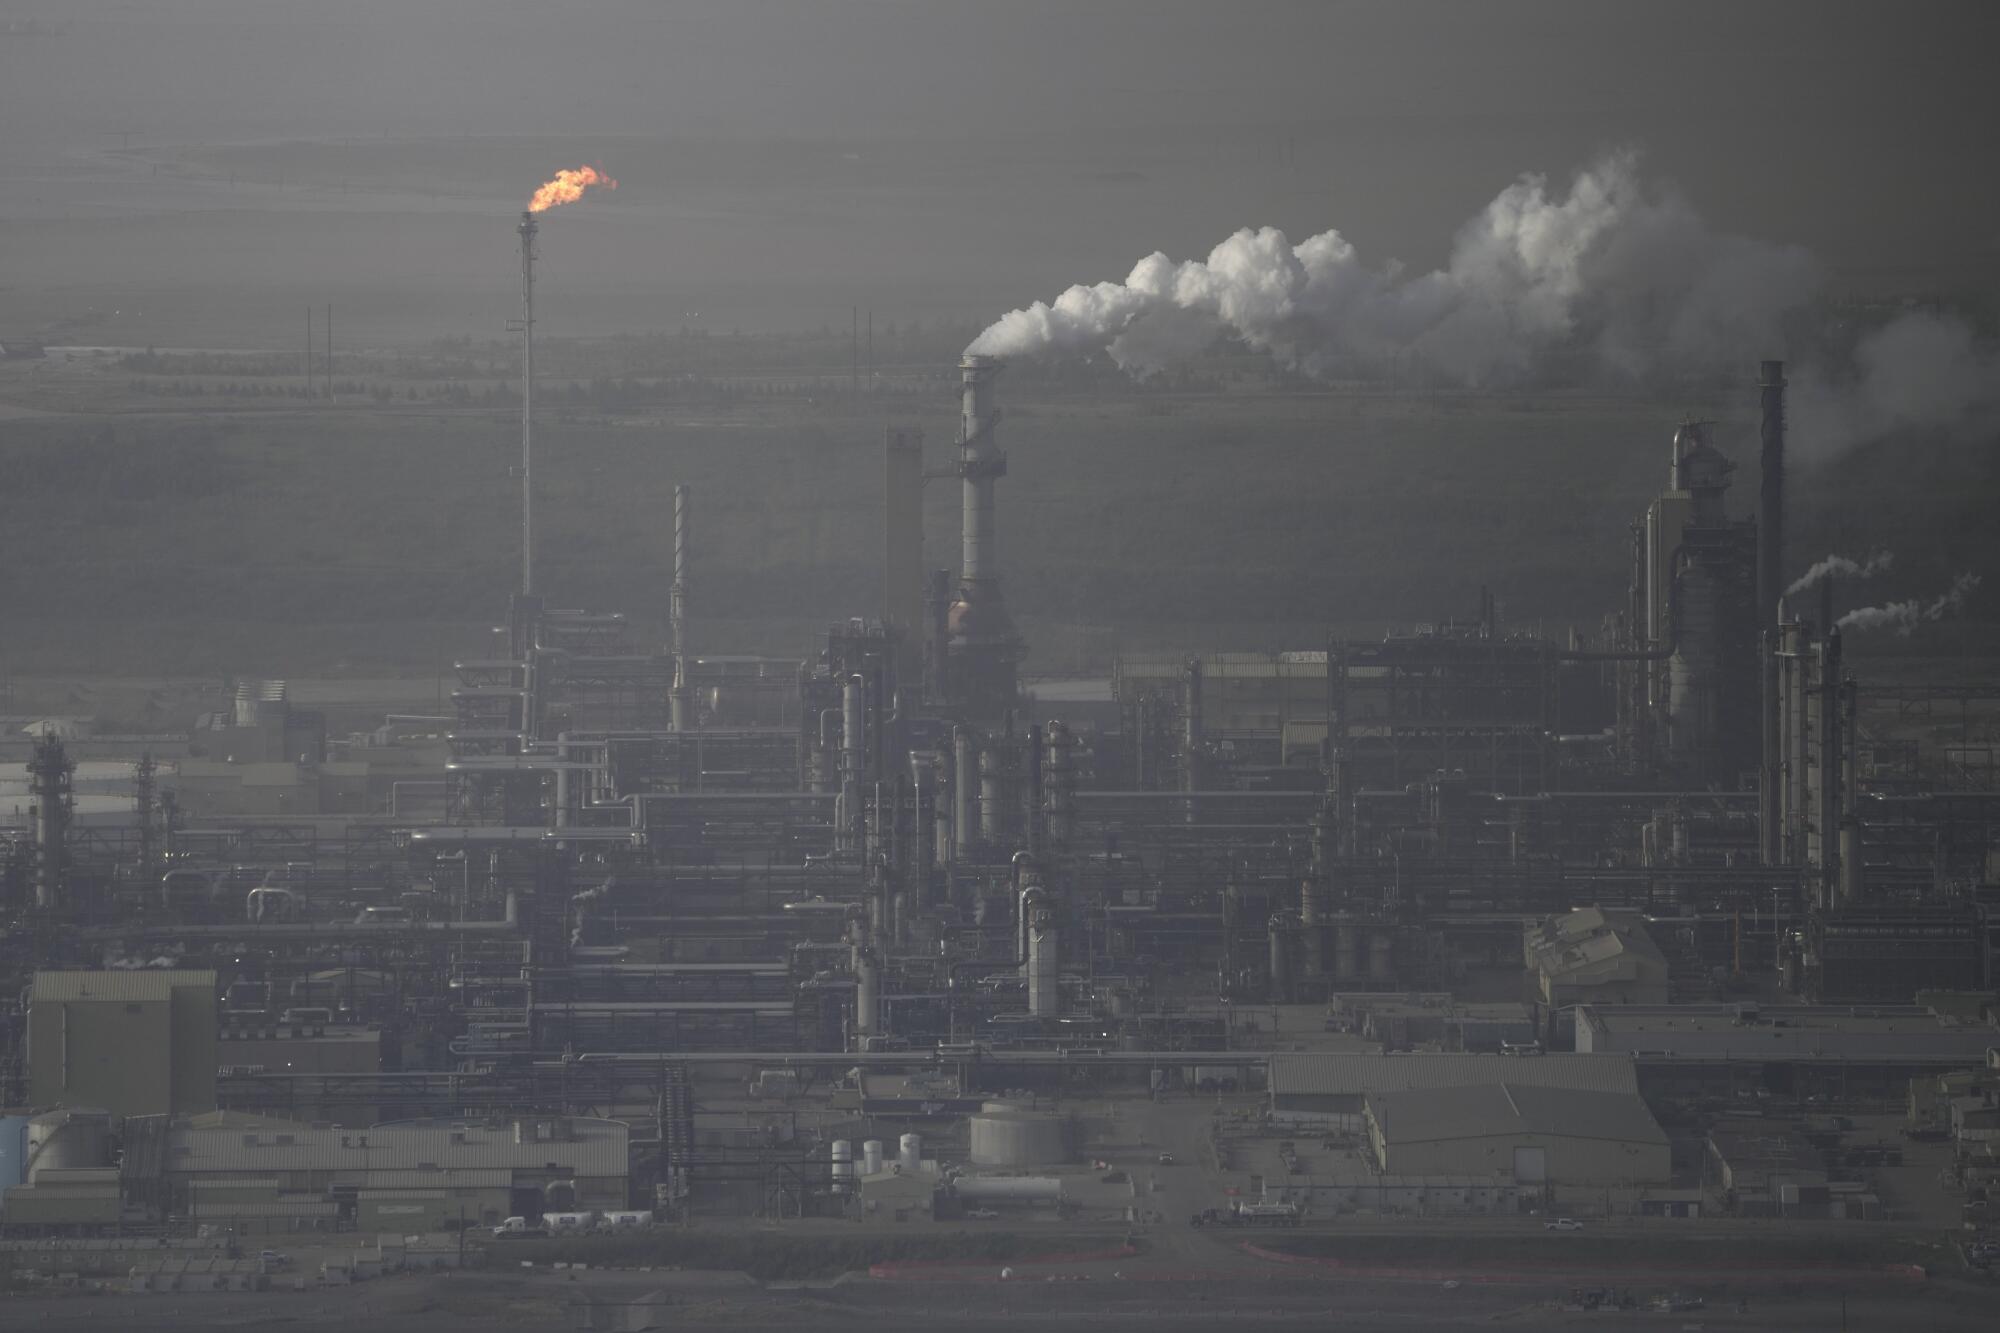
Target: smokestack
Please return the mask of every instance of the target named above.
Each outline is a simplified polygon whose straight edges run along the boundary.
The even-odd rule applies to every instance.
[[[523,283],[522,350],[522,455],[521,472],[522,494],[522,567],[521,594],[525,598],[533,595],[532,486],[532,439],[534,371],[533,358],[533,301],[535,248],[538,226],[532,212],[524,212],[517,227],[520,238]]]
[[[1004,605],[999,582],[995,520],[994,483],[1007,472],[1006,458],[994,442],[994,428],[1001,415],[993,403],[993,382],[1002,365],[993,357],[969,354],[962,359],[962,420],[960,433],[962,492],[962,564],[959,600],[951,610],[950,627],[964,667],[953,676],[958,690],[974,715],[998,717],[1013,705],[1015,692],[1014,668],[1019,655],[1018,641]]]
[[[999,415],[993,404],[992,383],[1000,364],[991,357],[967,355],[961,362],[962,387],[961,474],[963,478],[962,579],[968,592],[998,596],[997,582],[998,572],[994,525],[994,482],[1006,472],[1006,460],[994,443],[993,430]]]
[[[674,549],[670,612],[674,674],[670,697],[671,725],[675,732],[692,730],[692,688],[687,661],[687,616],[689,549],[689,511],[690,489],[685,483],[674,486]]]
[[[1761,476],[1757,558],[1757,619],[1761,635],[1762,739],[1759,811],[1761,856],[1766,865],[1778,865],[1783,858],[1778,789],[1781,772],[1778,675],[1779,625],[1783,584],[1783,497],[1785,426],[1785,381],[1783,361],[1763,361],[1760,379],[1761,413]]]

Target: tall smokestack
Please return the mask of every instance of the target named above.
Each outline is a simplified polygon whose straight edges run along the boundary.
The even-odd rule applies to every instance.
[[[522,494],[522,566],[521,593],[524,598],[533,596],[532,481],[532,438],[534,367],[533,358],[533,304],[535,247],[538,225],[532,212],[524,212],[517,227],[520,238],[523,287],[522,339],[522,455],[521,472]]]
[[[1783,586],[1783,497],[1785,430],[1785,382],[1783,361],[1763,361],[1760,379],[1761,413],[1761,475],[1757,559],[1757,617],[1761,634],[1762,740],[1759,811],[1761,856],[1766,865],[1776,865],[1783,859],[1778,788],[1783,764],[1780,753],[1778,678],[1779,624]]]
[[[963,481],[962,564],[959,598],[949,615],[954,652],[961,655],[962,669],[952,676],[963,694],[963,702],[977,715],[997,717],[1013,705],[1015,693],[1015,667],[1021,649],[1000,593],[993,484],[1007,472],[1006,458],[994,442],[994,428],[1001,415],[993,403],[993,382],[1002,365],[993,357],[969,354],[961,360],[962,406],[960,473]]]
[[[686,484],[676,484],[674,488],[674,554],[670,612],[674,672],[670,698],[670,719],[672,730],[679,732],[692,729],[692,686],[688,669],[687,624],[689,556],[689,512],[690,490]]]
[[[963,480],[962,575],[969,601],[997,600],[999,594],[994,522],[994,482],[1006,473],[1006,460],[994,443],[993,430],[999,415],[993,404],[993,382],[1000,364],[991,357],[968,355],[961,362],[962,384],[961,473]]]

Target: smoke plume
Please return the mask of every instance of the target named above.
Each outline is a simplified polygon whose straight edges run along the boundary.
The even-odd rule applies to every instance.
[[[1964,573],[1957,576],[1948,590],[1927,602],[1914,599],[1850,611],[1836,622],[1839,629],[1893,628],[1897,634],[1907,638],[1920,623],[1936,621],[1957,613],[1967,598],[1981,583],[1980,575]]]
[[[2000,428],[2000,354],[1978,347],[1971,326],[1957,317],[1926,312],[1903,313],[1861,339],[1855,349],[1851,373],[1837,378],[1810,372],[1795,378],[1789,409],[1798,454],[1808,459],[1833,456],[1855,445],[1901,430],[1941,430],[1955,435]]]
[[[1712,371],[1783,353],[1782,323],[1817,297],[1820,267],[1802,248],[1717,232],[1676,191],[1644,182],[1634,154],[1618,152],[1578,173],[1564,192],[1536,174],[1520,177],[1459,230],[1446,268],[1413,274],[1394,261],[1368,263],[1337,230],[1293,242],[1278,228],[1244,228],[1215,246],[1205,260],[1176,261],[1158,251],[1140,260],[1123,281],[1081,285],[1003,315],[969,344],[968,353],[1012,357],[1106,353],[1130,374],[1150,375],[1232,335],[1292,370],[1319,378],[1384,375],[1477,387],[1583,375],[1629,382]],[[1793,456],[1808,462],[1892,433],[1915,429],[1958,434],[2000,428],[2000,355],[1977,344],[1972,327],[1954,317],[1910,312],[1863,336],[1846,365],[1793,368]]]
[[[559,205],[574,202],[582,197],[587,187],[598,186],[608,189],[617,189],[617,181],[593,166],[584,166],[579,168],[559,170],[554,178],[538,187],[531,197],[526,210],[532,213],[538,213]]]
[[[1793,584],[1785,590],[1785,596],[1790,597],[1804,591],[1829,576],[1857,579],[1867,579],[1889,569],[1893,563],[1893,554],[1883,550],[1862,563],[1837,555],[1830,555],[1813,565]]]
[[[1003,316],[967,347],[969,353],[1008,357],[1106,350],[1119,365],[1143,376],[1228,334],[1269,353],[1285,367],[1318,377],[1403,371],[1472,386],[1516,382],[1545,370],[1552,355],[1577,352],[1619,378],[1748,360],[1774,343],[1782,315],[1808,300],[1818,281],[1817,265],[1800,249],[1716,233],[1672,190],[1647,188],[1630,153],[1614,155],[1579,173],[1563,193],[1539,176],[1520,177],[1459,231],[1447,268],[1413,275],[1394,262],[1370,264],[1335,230],[1294,243],[1277,228],[1241,229],[1203,259],[1177,262],[1157,252],[1141,260],[1123,282],[1081,286]]]

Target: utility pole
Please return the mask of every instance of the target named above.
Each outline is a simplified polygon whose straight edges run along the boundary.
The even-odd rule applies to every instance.
[[[326,396],[330,399],[334,396],[333,375],[334,370],[333,353],[331,307],[330,302],[325,309],[325,358]]]

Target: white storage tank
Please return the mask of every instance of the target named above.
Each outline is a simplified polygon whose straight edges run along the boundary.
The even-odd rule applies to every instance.
[[[976,1165],[1016,1167],[1054,1164],[1069,1160],[1069,1122],[1057,1116],[1014,1108],[1003,1104],[988,1103],[981,1112],[970,1117],[970,1158]]]
[[[832,1187],[834,1194],[844,1194],[850,1192],[853,1174],[853,1152],[851,1140],[836,1140],[831,1143]]]
[[[905,1173],[915,1173],[921,1169],[921,1137],[914,1133],[906,1133],[900,1137],[898,1163],[900,1170]]]
[[[868,1140],[863,1142],[863,1166],[862,1175],[871,1177],[880,1174],[883,1169],[883,1143],[879,1140]]]

